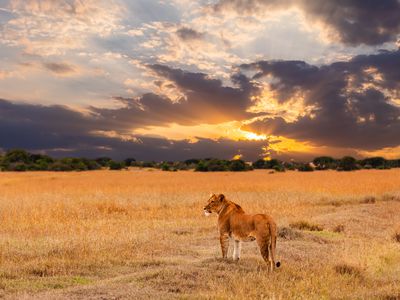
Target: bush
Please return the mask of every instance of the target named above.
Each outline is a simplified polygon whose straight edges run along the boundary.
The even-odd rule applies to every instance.
[[[208,170],[206,163],[204,161],[200,161],[196,166],[195,171],[203,172],[207,172]]]
[[[285,167],[282,165],[277,165],[273,167],[273,171],[274,170],[277,172],[285,172]]]
[[[20,172],[28,170],[27,169],[27,165],[21,162],[15,162],[17,163],[13,163],[9,164],[7,170],[10,171]]]
[[[138,166],[144,168],[155,168],[157,164],[155,163],[157,162],[151,161],[145,161],[140,163],[139,162]]]
[[[389,168],[388,161],[382,157],[370,157],[372,158],[367,158],[360,161],[360,165],[364,167],[365,169],[365,166],[371,166],[371,168],[382,169]]]
[[[327,156],[322,156],[314,159],[313,162],[316,167],[317,170],[323,170],[332,169],[336,169],[337,167],[337,162],[334,158]]]
[[[343,171],[348,171],[357,170],[358,168],[356,159],[350,156],[346,156],[342,158],[339,163],[339,167],[338,170]]]
[[[107,167],[109,163],[112,159],[108,157],[98,157],[100,158],[96,158],[95,161],[100,165],[103,167]]]
[[[132,158],[126,158],[124,161],[124,165],[127,167],[131,166],[135,166],[136,162],[136,159]]]
[[[260,159],[256,161],[255,160],[252,165],[254,169],[273,169],[277,167],[284,168],[282,162],[276,159],[264,160],[266,159]]]
[[[73,170],[71,166],[67,164],[65,164],[59,161],[57,161],[49,166],[49,170],[54,171],[71,171]]]
[[[161,164],[161,170],[164,171],[170,171],[170,165],[167,163],[165,162]]]
[[[307,164],[300,164],[298,167],[298,171],[303,172],[310,172],[314,171],[314,169],[310,164],[306,163]]]
[[[109,162],[108,165],[110,170],[120,170],[124,168],[124,167],[123,163],[114,161],[113,160]]]
[[[288,240],[294,240],[302,237],[302,233],[289,227],[279,227],[278,230],[278,237]]]
[[[230,162],[229,169],[231,171],[246,171],[246,163],[244,161],[240,160],[234,160]]]

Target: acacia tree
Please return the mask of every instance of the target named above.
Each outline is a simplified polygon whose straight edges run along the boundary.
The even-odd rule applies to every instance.
[[[358,169],[357,162],[355,158],[350,156],[346,156],[342,158],[339,163],[339,170],[346,171],[356,170]]]
[[[314,158],[313,163],[315,165],[317,170],[323,170],[332,169],[336,169],[337,165],[336,161],[334,158],[327,156],[322,156]]]

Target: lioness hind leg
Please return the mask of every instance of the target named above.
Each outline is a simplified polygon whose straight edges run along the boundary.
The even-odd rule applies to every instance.
[[[257,243],[259,247],[260,251],[260,252],[264,260],[264,261],[268,263],[268,271],[272,271],[273,270],[272,261],[270,256],[269,245],[270,244],[269,237],[264,237],[260,236],[262,237],[257,237]]]

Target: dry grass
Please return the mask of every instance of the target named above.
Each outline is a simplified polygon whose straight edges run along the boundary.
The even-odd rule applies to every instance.
[[[297,221],[289,224],[289,225],[291,228],[295,228],[300,230],[317,231],[322,231],[323,229],[323,227],[321,225],[317,224],[311,224],[311,223],[307,221],[301,220],[302,221]]]
[[[268,176],[264,170],[242,173],[221,173],[167,172],[139,170],[135,171],[99,171],[75,173],[0,173],[0,297],[31,298],[103,299],[116,298],[128,299],[215,298],[274,298],[278,299],[299,298],[313,299],[330,298],[372,298],[389,299],[400,295],[400,244],[393,239],[393,230],[400,222],[400,170],[377,171],[373,170],[343,173],[329,171],[308,173],[286,172]],[[282,266],[275,274],[268,275],[255,242],[243,244],[241,262],[235,263],[219,259],[220,254],[215,216],[208,218],[202,217],[202,208],[210,192],[222,192],[249,212],[267,212],[275,218],[279,226],[279,234],[277,254]],[[319,225],[324,231],[301,231],[287,226],[299,220],[309,225]],[[369,197],[374,197],[374,201],[364,201]]]
[[[395,231],[393,235],[393,238],[395,241],[400,243],[400,226],[398,226],[398,227]]]

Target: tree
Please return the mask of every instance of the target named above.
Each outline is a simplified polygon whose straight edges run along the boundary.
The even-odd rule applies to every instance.
[[[109,169],[112,170],[121,170],[123,167],[124,169],[124,167],[123,163],[119,162],[118,162],[111,160],[108,165],[109,165]]]
[[[310,172],[314,171],[314,169],[309,163],[305,163],[303,164],[299,164],[298,169],[298,171],[303,172]]]
[[[170,166],[167,162],[163,162],[160,167],[162,171],[170,171]]]
[[[357,170],[358,168],[357,164],[355,163],[357,162],[356,159],[350,156],[346,156],[342,158],[339,163],[339,168],[338,170],[342,171],[346,171]]]
[[[98,157],[100,158],[96,158],[95,161],[103,167],[109,166],[108,165],[108,164],[112,159],[108,157]]]
[[[125,166],[127,167],[135,165],[136,161],[136,159],[134,158],[126,158],[124,161]]]
[[[332,169],[336,169],[337,165],[336,161],[334,158],[327,156],[322,156],[314,158],[313,162],[316,167],[317,170],[323,170]]]
[[[389,167],[389,163],[388,162],[385,158],[381,157],[370,157],[372,158],[367,158],[360,161],[361,166],[365,167],[367,165],[371,166],[371,168],[380,168],[380,169]]]
[[[247,167],[246,168],[246,163],[242,160],[233,160],[230,162],[229,169],[231,171],[246,171]]]
[[[265,159],[260,159],[256,161],[251,165],[255,168],[253,169],[269,169],[280,168],[278,169],[284,168],[282,162],[276,159],[264,160]]]
[[[258,160],[252,163],[253,168],[256,169],[265,169],[265,160],[263,159],[258,159]]]
[[[3,159],[4,162],[9,163],[29,163],[31,162],[29,153],[24,150],[18,149],[15,149],[7,151]]]

